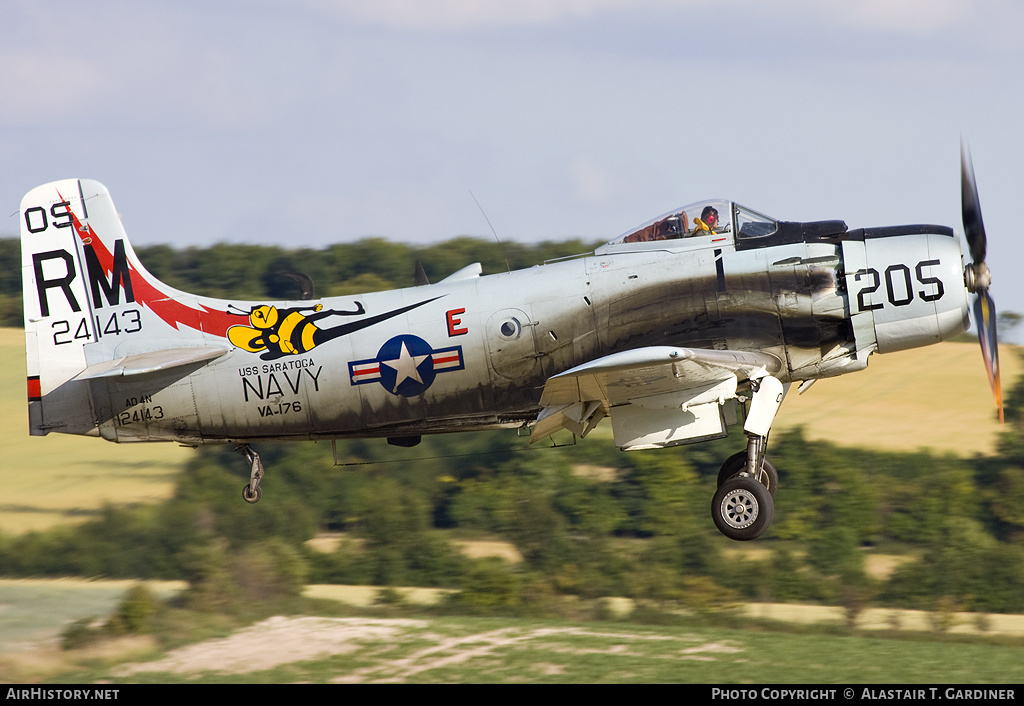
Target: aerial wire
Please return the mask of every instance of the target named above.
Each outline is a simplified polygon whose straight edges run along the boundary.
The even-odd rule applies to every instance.
[[[502,244],[495,230],[483,208],[471,190],[469,192],[492,232],[498,245],[505,262],[508,272],[511,273],[511,269],[505,252]]]

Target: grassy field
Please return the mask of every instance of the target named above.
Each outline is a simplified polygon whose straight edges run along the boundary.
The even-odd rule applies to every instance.
[[[857,633],[844,630],[842,608],[787,604],[749,604],[741,607],[730,628],[681,623],[667,615],[659,626],[632,623],[627,609],[618,620],[586,622],[500,618],[440,617],[415,608],[372,610],[379,588],[360,586],[310,586],[305,595],[354,607],[336,613],[326,608],[315,616],[273,617],[241,629],[225,630],[198,625],[190,643],[167,652],[151,637],[118,638],[67,653],[59,649],[59,633],[65,625],[84,617],[106,618],[132,582],[69,580],[0,580],[0,682],[222,683],[359,682],[460,683],[488,682],[609,683],[665,682],[743,684],[776,683],[1009,683],[1024,682],[1024,615],[954,614],[949,632],[936,633],[926,612],[871,608],[860,615]],[[437,603],[444,591],[424,589],[398,589],[407,603],[426,606]],[[149,582],[164,598],[183,588],[178,582]]]
[[[992,452],[1000,427],[994,418],[993,404],[977,346],[970,343],[947,343],[925,349],[872,357],[869,369],[850,376],[820,381],[803,395],[789,395],[776,422],[777,431],[803,425],[809,438],[830,440],[841,445],[910,450],[921,447],[968,456]],[[0,531],[19,533],[88,517],[106,502],[118,504],[160,501],[172,491],[175,472],[191,457],[192,450],[165,443],[155,444],[117,445],[97,439],[52,434],[45,437],[28,437],[26,408],[24,334],[18,329],[0,329],[0,444],[6,458],[0,468],[0,484],[5,490],[0,506]],[[1017,347],[1002,348],[1004,386],[1008,388],[1022,369]]]
[[[1024,677],[1020,648],[990,645],[895,641],[826,635],[800,635],[720,629],[655,627],[625,624],[577,624],[548,621],[466,618],[399,619],[295,619],[273,619],[219,641],[191,646],[155,662],[121,666],[94,675],[98,678],[201,682],[223,680],[225,674],[237,675],[240,668],[247,683],[316,682],[350,683],[371,682],[464,683],[766,683],[1019,683]],[[231,661],[218,663],[210,659],[214,654],[235,656]],[[288,638],[296,631],[306,635],[300,643]],[[277,651],[261,650],[261,644],[274,645]]]
[[[119,655],[114,644],[76,654],[53,655],[49,664],[38,658],[35,673],[53,683],[268,683],[684,683],[707,684],[1018,684],[1024,681],[1023,647],[997,643],[904,636],[896,640],[821,632],[795,633],[762,629],[756,631],[698,626],[655,626],[616,622],[579,623],[522,619],[447,617],[359,617],[274,617],[222,637],[200,641],[165,653],[138,639],[124,642]],[[6,663],[12,677],[31,675],[31,666],[13,659]],[[61,663],[70,669],[55,673]]]
[[[993,454],[999,433],[1005,429],[999,425],[979,346],[974,342],[949,342],[925,348],[871,357],[867,370],[841,377],[819,380],[801,396],[791,389],[774,424],[775,431],[803,425],[808,439],[829,441],[840,445],[898,451],[911,451],[922,448],[964,456]],[[1022,370],[1021,346],[999,346],[1003,395],[1016,381]]]
[[[86,517],[107,502],[118,504],[156,501],[169,497],[176,473],[190,456],[191,450],[168,444],[117,445],[97,439],[56,434],[36,438],[28,436],[25,350],[24,333],[16,329],[0,329],[0,445],[5,459],[0,466],[0,486],[5,490],[0,504],[0,532],[24,532]]]
[[[54,643],[65,626],[74,621],[91,617],[102,618],[108,616],[123,597],[127,588],[138,582],[126,580],[89,581],[81,579],[0,579],[0,653],[16,652]],[[163,599],[186,587],[185,582],[145,582]]]

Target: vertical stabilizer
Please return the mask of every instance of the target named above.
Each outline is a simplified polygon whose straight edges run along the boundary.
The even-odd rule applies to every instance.
[[[71,179],[46,184],[27,193],[21,205],[22,268],[27,357],[30,430],[35,436],[53,431],[76,434],[100,434],[111,413],[108,388],[89,387],[91,377],[114,375],[117,361],[157,351],[215,345],[227,350],[226,330],[233,325],[248,323],[247,309],[231,308],[230,303],[187,294],[161,283],[146,271],[133,251],[106,187],[96,181]]]
[[[94,312],[89,293],[85,249],[89,237],[80,237],[78,228],[87,228],[92,216],[99,216],[101,211],[114,211],[98,205],[94,187],[98,187],[109,204],[107,191],[93,182],[65,180],[38,187],[27,194],[21,204],[22,277],[26,340],[30,434],[39,435],[54,431],[89,433],[95,426],[87,383],[73,381],[74,376],[86,368],[85,345],[94,338]],[[124,232],[114,213],[104,213],[104,221],[112,215],[122,240]]]

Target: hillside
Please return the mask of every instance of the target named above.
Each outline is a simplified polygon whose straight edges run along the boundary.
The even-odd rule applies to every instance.
[[[793,388],[784,403],[775,424],[776,431],[803,425],[808,439],[829,441],[840,445],[903,451],[924,448],[966,456],[992,453],[1001,430],[979,347],[976,342],[950,342],[920,349],[870,357],[868,370],[836,378],[819,380],[801,396]],[[1003,395],[1011,388],[1021,371],[1021,347],[1000,345]]]
[[[107,502],[115,503],[154,502],[169,496],[173,489],[174,474],[190,457],[192,450],[169,444],[116,445],[94,438],[53,434],[43,437],[28,436],[24,331],[18,329],[0,329],[0,444],[5,460],[0,466],[0,479],[4,492],[0,505],[0,531],[20,532],[44,528],[93,512]]]
[[[907,450],[926,447],[965,456],[992,452],[1000,427],[995,420],[989,388],[977,346],[969,343],[948,343],[926,349],[873,357],[868,370],[845,377],[820,381],[803,395],[791,394],[784,404],[776,425],[777,431],[803,425],[809,438],[829,440],[842,445]],[[6,491],[0,505],[0,531],[20,532],[43,528],[91,513],[105,502],[116,503],[153,502],[168,496],[173,486],[173,473],[192,456],[192,450],[169,444],[114,445],[97,439],[56,435],[28,437],[25,395],[24,333],[16,328],[0,330],[0,446],[5,452],[5,462],[0,468],[0,481]],[[1017,347],[1003,347],[1004,389],[1008,389],[1022,367]]]

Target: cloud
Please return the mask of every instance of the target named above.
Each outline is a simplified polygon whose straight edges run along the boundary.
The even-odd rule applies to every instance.
[[[862,28],[886,31],[901,31],[916,34],[926,34],[939,30],[944,30],[954,26],[970,14],[970,4],[965,0],[849,0],[845,2],[827,6],[833,13],[837,24],[850,24]]]
[[[616,13],[627,13],[631,16],[672,18],[683,28],[689,15],[707,21],[708,17],[748,17],[802,24],[809,22],[818,26],[908,33],[920,35],[951,28],[972,14],[972,3],[967,0],[847,0],[842,3],[822,3],[818,0],[784,0],[768,4],[759,0],[348,0],[300,0],[295,4],[310,12],[336,20],[401,31],[459,31],[488,28],[541,27],[569,20],[583,20]],[[983,0],[983,4],[1002,4],[1004,0]]]
[[[229,131],[271,125],[289,115],[295,107],[333,95],[347,86],[353,51],[346,45],[335,42],[315,24],[269,11],[240,15],[234,3],[126,3],[121,0],[109,0],[87,5],[57,2],[55,8],[23,3],[8,17],[11,39],[0,48],[0,92],[9,99],[0,102],[0,124],[8,126],[81,126],[141,129],[206,129]]]
[[[583,154],[577,154],[571,158],[567,168],[569,183],[575,197],[584,204],[597,205],[614,196],[618,190],[616,186],[614,177],[596,165],[591,158]]]
[[[368,0],[351,0],[347,2],[336,2],[332,0],[301,0],[301,5],[309,10],[339,19],[399,30],[460,30],[498,26],[528,26],[547,25],[566,19],[594,16],[606,11],[626,8],[637,5],[635,0]],[[660,1],[655,4],[666,4]]]

